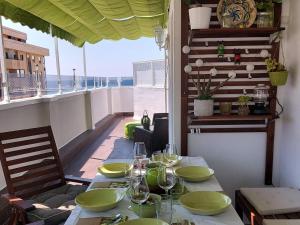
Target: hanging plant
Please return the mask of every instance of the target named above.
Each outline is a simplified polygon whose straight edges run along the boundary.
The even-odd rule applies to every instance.
[[[269,58],[265,60],[265,62],[267,66],[267,70],[268,70],[271,83],[274,86],[281,86],[286,84],[288,76],[288,72],[285,67],[284,65],[279,62],[274,58]]]

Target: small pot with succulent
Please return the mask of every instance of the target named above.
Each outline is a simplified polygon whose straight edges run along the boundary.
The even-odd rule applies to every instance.
[[[212,68],[209,72],[209,74],[200,74],[199,69],[204,63],[202,59],[197,59],[195,64],[198,69],[198,73],[197,78],[192,77],[195,75],[191,75],[192,69],[191,65],[187,65],[184,69],[186,73],[188,73],[197,91],[197,96],[194,100],[194,116],[212,116],[214,112],[214,105],[213,96],[220,88],[224,86],[225,83],[231,79],[233,79],[236,77],[236,73],[234,71],[230,71],[228,74],[228,78],[216,85],[217,86],[212,87],[212,78],[217,75],[218,71],[214,68]]]
[[[238,101],[239,105],[238,110],[238,115],[242,116],[246,116],[249,115],[250,112],[249,107],[248,105],[250,100],[251,100],[251,97],[247,95],[243,95],[239,97]]]
[[[274,86],[281,86],[286,84],[288,76],[288,72],[285,67],[284,64],[282,64],[279,62],[274,58],[269,58],[265,60],[271,83]]]
[[[185,2],[189,7],[189,17],[191,29],[208,29],[211,17],[212,10],[210,7],[206,7],[202,6],[202,4],[203,0],[185,0]]]

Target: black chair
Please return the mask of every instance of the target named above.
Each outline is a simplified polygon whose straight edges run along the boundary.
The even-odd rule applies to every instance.
[[[168,142],[168,114],[166,113],[160,113],[158,114],[154,114],[153,117],[153,129],[147,130],[140,126],[136,127],[134,135],[134,142],[144,142],[146,147],[147,153],[147,157],[151,156],[153,152],[163,150]]]

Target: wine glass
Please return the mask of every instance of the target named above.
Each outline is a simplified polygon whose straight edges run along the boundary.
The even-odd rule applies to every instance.
[[[146,148],[144,142],[136,142],[134,145],[134,158],[140,160],[141,160],[145,159],[147,155]]]
[[[173,173],[173,171],[169,171],[166,166],[161,166],[159,169],[157,178],[157,182],[160,187],[165,190],[166,195],[168,195],[168,190],[170,190],[175,185],[176,181],[176,179]]]
[[[176,146],[173,144],[167,144],[165,149],[164,150],[164,159],[166,160],[167,164],[167,166],[171,166],[175,164],[176,163],[178,159]]]
[[[131,179],[130,186],[128,190],[128,194],[132,202],[133,202],[139,205],[139,217],[141,214],[141,205],[148,200],[150,193],[145,176],[139,175],[141,176],[132,177]]]

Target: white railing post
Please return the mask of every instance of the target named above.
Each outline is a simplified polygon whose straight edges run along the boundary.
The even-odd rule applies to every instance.
[[[5,51],[3,39],[3,33],[2,20],[2,16],[0,16],[0,39],[1,37],[0,44],[0,55],[1,67],[2,79],[3,97],[3,102],[9,103],[10,101],[9,90],[8,79],[6,70],[5,59]]]
[[[50,24],[50,32],[53,37],[54,37],[55,53],[56,61],[57,76],[58,82],[57,80],[58,86],[58,94],[62,94],[63,93],[62,88],[62,84],[60,68],[59,50],[58,47],[58,40],[56,36],[55,38],[53,35],[52,28],[52,24]]]
[[[37,97],[42,97],[42,87],[40,74],[39,74],[38,70],[39,68],[37,63],[35,67],[36,74],[37,90]]]
[[[96,89],[96,76],[94,76],[94,89]]]
[[[85,86],[85,90],[89,89],[88,88],[87,83],[88,85],[87,79],[87,75],[86,62],[86,58],[85,43],[83,46],[83,66],[84,72]]]
[[[75,73],[76,69],[74,67],[73,70],[73,91],[76,92],[77,91],[77,87],[76,74]]]
[[[121,87],[121,77],[117,77],[118,88],[119,87]]]
[[[106,87],[108,87],[108,83],[109,81],[108,77],[106,77]]]

